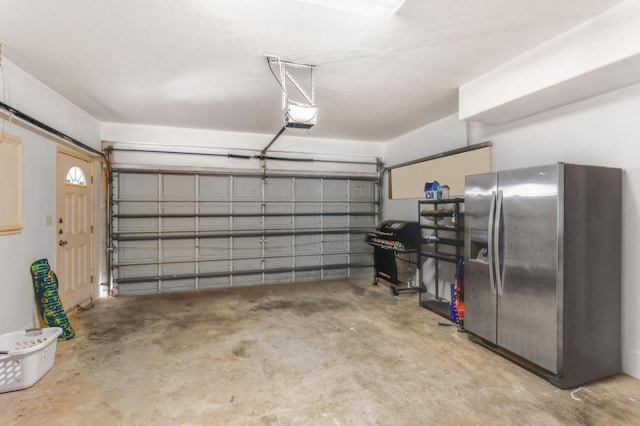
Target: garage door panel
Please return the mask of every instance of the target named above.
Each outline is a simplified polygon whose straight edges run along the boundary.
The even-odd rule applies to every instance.
[[[344,254],[333,254],[331,255],[324,255],[323,258],[323,264],[326,265],[338,265],[345,264],[349,262],[349,259],[348,255]]]
[[[181,239],[179,240],[164,240],[162,246],[162,259],[165,261],[193,260],[195,253],[195,244],[194,240]]]
[[[267,201],[274,201],[291,200],[293,195],[293,183],[291,178],[267,178],[265,181],[265,195]]]
[[[158,214],[158,202],[148,202],[118,201],[117,203],[118,213],[123,215],[128,214],[128,215],[139,214]]]
[[[262,252],[262,248],[261,237],[258,236],[254,237],[237,237],[233,238],[233,246],[234,256],[238,257],[239,256],[246,257],[250,256],[255,257],[260,257]]]
[[[172,232],[180,232],[178,231],[188,232],[193,230],[195,226],[195,218],[162,218],[162,230]]]
[[[231,176],[199,176],[199,200],[229,200],[231,192],[230,189],[230,184]]]
[[[372,250],[364,242],[364,234],[350,233],[332,233],[354,227],[374,230],[376,220],[377,184],[374,180],[323,177],[232,175],[206,175],[184,172],[172,173],[141,171],[115,172],[113,229],[115,234],[113,261],[119,294],[145,294],[188,291],[344,277],[355,273],[346,265],[356,263],[371,264]],[[371,268],[364,267],[357,270],[371,272]],[[151,217],[134,217],[143,214]]]
[[[296,281],[304,282],[305,281],[318,281],[322,279],[322,274],[319,269],[316,271],[304,271],[296,272]]]
[[[295,224],[295,228],[298,229],[306,228],[317,229],[322,223],[322,216],[299,216],[295,218],[294,222]]]
[[[375,273],[374,272],[373,268],[369,267],[352,267],[354,268],[350,268],[350,272],[351,276],[357,277],[366,276],[371,276]]]
[[[294,198],[297,200],[310,200],[315,202],[321,198],[322,185],[322,180],[313,178],[296,178],[294,185]]]
[[[323,198],[325,201],[342,200],[348,200],[349,190],[348,182],[344,180],[332,179],[327,179],[323,181]]]
[[[265,284],[269,284],[290,283],[293,282],[293,272],[285,272],[281,273],[265,274]]]
[[[118,243],[117,252],[119,263],[128,263],[148,261],[152,261],[157,260],[158,252],[158,241],[150,240],[145,241],[122,241]]]
[[[219,261],[207,261],[199,262],[199,271],[202,273],[216,273],[229,271],[231,263],[227,260],[221,260]]]
[[[198,203],[199,207],[199,214],[229,214],[231,211],[231,204],[226,201],[217,202],[213,201],[208,201],[202,202],[202,201]]]
[[[322,208],[321,204],[316,201],[312,203],[308,202],[304,202],[296,203],[295,206],[295,213],[320,213],[322,212]]]
[[[375,212],[375,205],[371,204],[367,202],[359,202],[357,203],[351,203],[350,206],[350,212],[355,213],[369,213],[374,214]]]
[[[255,258],[253,259],[236,259],[232,260],[232,267],[234,271],[243,271],[241,272],[250,271],[262,271],[262,258]]]
[[[292,240],[290,236],[271,236],[266,239],[265,248],[266,256],[286,255],[290,255],[293,253],[293,249]]]
[[[158,219],[156,218],[133,219],[127,218],[118,218],[117,221],[117,226],[118,232],[155,232],[158,228]]]
[[[158,269],[158,265],[146,264],[140,265],[132,265],[118,266],[118,278],[122,278],[126,279],[128,278],[149,277],[153,277],[157,276]]]
[[[345,213],[349,212],[349,204],[347,203],[330,202],[326,202],[325,204],[324,202],[324,212],[327,213]]]
[[[205,259],[224,258],[229,258],[229,251],[231,246],[228,238],[209,238],[207,239],[200,239],[199,244],[199,258]]]
[[[351,180],[349,183],[349,199],[356,201],[362,201],[375,202],[375,191],[376,187],[373,181],[369,181]]]
[[[189,201],[195,199],[195,176],[175,175],[164,175],[162,179],[162,193],[164,199]]]
[[[256,274],[254,275],[244,275],[234,276],[233,281],[233,287],[242,287],[260,285],[262,284],[262,274]]]
[[[265,217],[265,225],[266,229],[270,230],[275,229],[291,229],[293,221],[291,217]]]
[[[159,194],[158,187],[158,175],[147,175],[122,173],[118,175],[118,198],[123,199],[139,201],[140,200],[156,200]]]
[[[350,220],[349,216],[344,215],[346,216],[329,216],[324,218],[324,223],[325,227],[343,228],[348,226]]]
[[[322,246],[322,237],[319,235],[299,235],[295,237],[295,249],[297,254],[308,253],[320,253]]]
[[[156,294],[159,292],[158,285],[157,281],[150,281],[146,282],[142,282],[123,284],[119,285],[118,294],[123,296],[134,295],[145,295]]]
[[[261,200],[262,194],[262,183],[261,178],[253,177],[236,177],[233,178],[233,188],[232,199],[233,201],[252,200]]]
[[[255,230],[259,231],[262,225],[261,218],[257,217],[234,217],[233,220],[233,228],[236,230],[245,230],[243,231]]]
[[[370,253],[372,253],[371,246],[365,243],[364,238],[364,237],[358,239],[354,238],[353,237],[350,241],[350,246],[352,250],[357,252],[362,251],[366,251]]]
[[[315,255],[311,256],[305,255],[299,255],[294,258],[295,267],[302,267],[321,266],[321,256]]]
[[[278,257],[276,258],[267,258],[265,261],[265,266],[266,270],[271,270],[279,268],[289,268],[293,267],[293,257]]]
[[[370,228],[375,227],[375,221],[373,216],[352,216],[350,219],[350,224],[355,227],[368,227]]]
[[[162,281],[162,292],[172,293],[176,292],[180,292],[193,291],[196,289],[195,283],[195,279],[187,279],[183,280],[178,280]]]
[[[230,218],[226,217],[200,217],[199,222],[198,229],[202,231],[213,230],[230,230]]]
[[[273,202],[265,205],[265,213],[270,214],[289,214],[294,212],[294,203],[286,202]]]
[[[364,253],[356,254],[358,253],[354,254],[350,254],[350,260],[352,263],[356,263],[365,264],[369,262],[371,258],[371,254],[369,253]]]
[[[195,274],[195,262],[183,262],[177,263],[164,263],[161,267],[161,276],[186,275],[191,275]]]
[[[245,202],[237,201],[232,204],[232,210],[233,214],[251,214],[260,215],[262,212],[262,202]]]
[[[195,202],[190,202],[184,201],[182,202],[162,202],[162,213],[167,214],[196,214]]]
[[[230,277],[226,276],[225,277],[221,277],[199,278],[198,289],[202,290],[226,288],[230,287]]]
[[[341,278],[349,275],[349,270],[346,268],[338,268],[334,269],[326,269],[323,273],[323,278],[326,279],[332,279]]]
[[[327,253],[332,251],[337,252],[343,252],[348,250],[349,246],[349,240],[347,235],[339,234],[337,235],[326,235],[325,237],[324,248]]]

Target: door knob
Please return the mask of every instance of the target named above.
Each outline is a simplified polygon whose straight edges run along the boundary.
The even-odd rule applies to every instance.
[[[60,240],[59,242],[59,246],[63,247],[63,246],[67,245],[68,242],[64,240]]]

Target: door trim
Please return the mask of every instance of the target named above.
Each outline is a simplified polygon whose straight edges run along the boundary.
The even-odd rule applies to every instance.
[[[92,164],[96,159],[83,153],[78,150],[63,146],[58,146],[57,149],[57,154],[61,153],[74,157]],[[90,175],[93,176],[93,173]]]

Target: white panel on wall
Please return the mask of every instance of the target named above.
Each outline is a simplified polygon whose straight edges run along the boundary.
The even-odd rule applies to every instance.
[[[453,114],[445,118],[389,141],[386,147],[384,162],[387,167],[415,160],[455,149],[464,147],[468,145],[466,124],[458,120],[457,114]],[[392,219],[418,221],[417,199],[393,200],[388,199],[388,177],[385,173],[382,189],[383,198],[382,207],[382,220]]]
[[[0,236],[8,234],[19,233],[22,231],[23,219],[23,155],[22,142],[17,138],[4,133],[0,132],[0,198],[2,202],[0,206]]]
[[[424,197],[424,183],[437,181],[442,185],[449,186],[451,196],[460,196],[464,194],[465,179],[467,175],[491,172],[491,146],[461,152],[390,169],[389,171],[391,186],[389,193],[393,199],[420,198]]]

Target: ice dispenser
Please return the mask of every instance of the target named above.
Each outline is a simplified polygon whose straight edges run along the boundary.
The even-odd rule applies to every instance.
[[[470,253],[469,260],[480,263],[488,264],[488,234],[487,230],[470,229]]]

